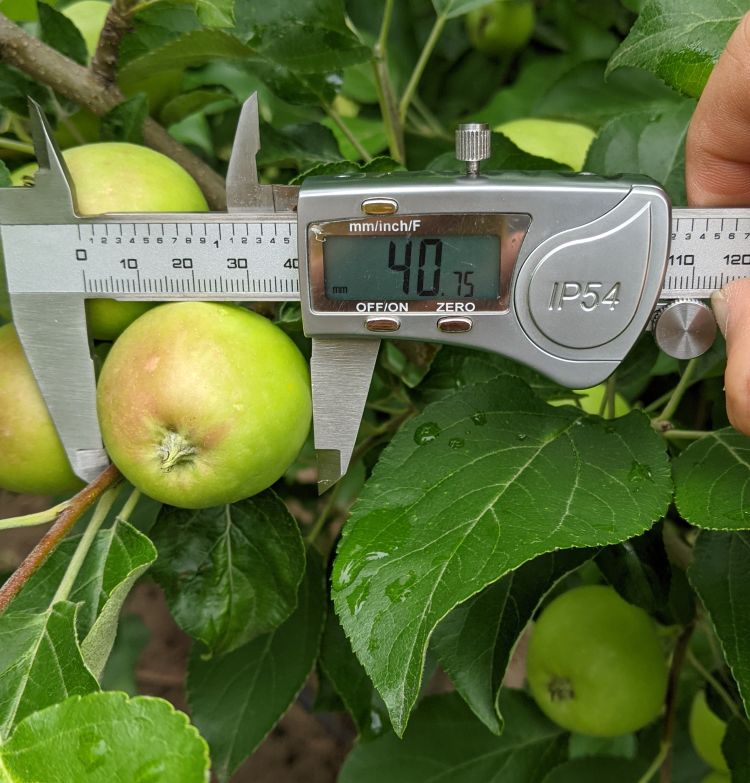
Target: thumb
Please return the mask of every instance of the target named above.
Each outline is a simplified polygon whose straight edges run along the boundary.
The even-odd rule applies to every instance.
[[[693,206],[738,206],[750,203],[750,88],[750,12],[742,18],[727,44],[709,78],[691,121],[686,141],[686,181],[688,201]]]
[[[750,279],[744,279],[732,283],[712,295],[712,306],[719,328],[725,336],[727,344],[727,365],[725,375],[725,384],[727,411],[731,423],[738,430],[750,436]]]

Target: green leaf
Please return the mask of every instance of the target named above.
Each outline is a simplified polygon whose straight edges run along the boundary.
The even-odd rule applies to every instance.
[[[132,696],[137,695],[138,691],[135,675],[135,668],[142,653],[150,638],[150,632],[139,615],[133,614],[127,614],[120,618],[114,644],[101,677],[100,683],[103,690],[115,690],[125,692]]]
[[[596,563],[606,580],[629,603],[639,606],[649,613],[656,615],[668,625],[670,619],[666,613],[666,608],[669,601],[671,580],[671,569],[663,541],[661,524],[641,535],[621,543],[604,548],[596,557]]]
[[[369,154],[375,156],[387,149],[388,144],[383,122],[379,119],[372,119],[360,117],[342,117],[341,120]],[[336,138],[343,158],[350,160],[360,160],[361,156],[338,125],[330,118],[326,118],[320,123],[329,128]]]
[[[204,783],[209,778],[207,745],[184,714],[177,711],[167,701],[149,697],[128,698],[124,693],[102,692],[82,697],[75,696],[30,716],[20,724],[0,750],[4,783],[27,783],[32,780],[47,783],[111,783],[118,781],[173,783]]]
[[[69,602],[59,602],[43,613],[24,612],[12,610],[0,616],[0,736],[6,737],[13,726],[28,715],[75,694],[82,694],[98,690],[98,683],[85,665],[78,645],[75,628],[77,606]]]
[[[88,594],[93,598],[87,605],[97,607],[95,618],[81,644],[81,648],[86,664],[97,678],[101,676],[110,654],[117,633],[118,621],[122,607],[134,584],[156,560],[157,552],[150,540],[126,522],[118,522],[112,527],[100,533],[95,546],[91,551],[79,577],[73,596]],[[98,564],[94,559],[99,555]]]
[[[463,15],[474,9],[490,4],[491,0],[432,0],[436,13],[449,19]]]
[[[624,172],[647,175],[658,181],[668,192],[674,204],[686,204],[685,181],[685,141],[688,128],[695,106],[694,101],[686,100],[659,110],[649,110],[624,114],[608,122],[600,131],[588,151],[585,169],[606,176],[616,175]]]
[[[592,552],[573,550],[543,555],[523,565],[454,609],[440,624],[433,635],[432,646],[442,666],[474,713],[490,731],[498,735],[502,734],[504,722],[499,710],[502,681],[517,640],[543,597],[559,579],[592,556]]]
[[[501,133],[491,133],[491,157],[483,163],[484,171],[521,170],[543,170],[547,171],[560,170],[568,170],[568,167],[551,160],[531,155],[521,150]],[[454,152],[446,152],[430,162],[427,168],[432,171],[445,172],[463,172],[465,168],[464,164],[457,162]]]
[[[396,733],[402,733],[418,692],[427,642],[437,623],[457,605],[528,560],[555,549],[593,546],[619,542],[642,532],[666,511],[672,492],[664,441],[653,431],[646,416],[635,412],[613,421],[588,416],[569,406],[553,407],[535,397],[527,385],[514,378],[503,377],[487,384],[467,387],[448,399],[432,404],[403,427],[383,453],[344,529],[333,571],[334,600],[337,613],[357,655],[387,704]]]
[[[297,73],[329,73],[371,59],[371,51],[362,45],[346,25],[346,15],[342,0],[305,0],[293,3],[270,3],[265,0],[236,0],[235,9],[238,30],[244,34],[260,57]]]
[[[544,399],[570,399],[571,391],[559,385],[524,365],[494,353],[450,346],[443,346],[433,361],[429,374],[418,388],[419,399],[426,403],[446,398],[465,386],[484,383],[503,376],[511,376],[518,377],[530,386],[536,395]]]
[[[737,717],[733,717],[728,722],[726,732],[722,744],[722,751],[729,767],[732,771],[732,780],[739,781],[745,781],[750,780],[750,730],[746,721]]]
[[[552,770],[544,779],[543,783],[601,783],[605,781],[609,783],[639,783],[648,767],[642,761],[608,757],[589,757],[569,761]]]
[[[750,638],[750,584],[747,579],[747,565],[750,554],[750,532],[714,533],[703,531],[698,538],[694,550],[694,559],[688,571],[689,580],[698,594],[712,622],[727,662],[740,692],[746,711],[750,710],[750,648],[747,643]]]
[[[318,655],[326,608],[323,567],[315,553],[309,553],[305,577],[300,586],[297,608],[288,620],[275,630],[230,653],[205,660],[194,650],[189,665],[187,686],[188,699],[195,722],[210,744],[214,772],[222,783],[228,779],[243,760],[252,753],[290,706],[303,686]]]
[[[707,529],[741,530],[750,528],[750,440],[730,427],[710,432],[688,446],[673,462],[673,471],[675,486],[675,502],[682,517],[692,524]]]
[[[321,163],[341,163],[339,150],[334,136],[328,129],[319,124],[306,124],[287,126],[277,130],[266,124],[261,124],[261,147],[258,157],[258,165],[292,165],[299,169],[304,170]]]
[[[739,0],[693,0],[689,3],[679,0],[647,0],[628,35],[610,60],[609,71],[624,66],[632,66],[650,71],[672,87],[691,97],[699,96],[714,65],[725,45],[747,8],[747,4]]]
[[[658,112],[684,103],[685,99],[666,86],[658,79],[649,73],[632,68],[623,68],[605,77],[605,64],[602,60],[582,63],[567,71],[534,106],[534,115],[560,118],[591,125],[596,127],[607,121],[632,112],[643,111]]]
[[[209,107],[219,105],[228,107],[236,105],[236,101],[230,93],[216,90],[200,89],[180,94],[166,103],[162,108],[160,114],[160,120],[164,125],[169,126]]]
[[[195,6],[198,17],[205,27],[212,27],[225,28],[232,27],[234,23],[234,0],[195,0]]]
[[[298,589],[305,569],[304,545],[296,522],[278,496],[270,490],[235,504],[200,510],[186,510],[165,506],[152,533],[159,555],[153,574],[163,588],[174,618],[187,633],[203,642],[214,655],[228,652],[277,627],[288,618],[296,606]]]
[[[77,631],[86,664],[98,678],[109,654],[116,634],[118,617],[124,601],[136,580],[146,571],[156,558],[156,550],[149,539],[128,523],[118,521],[109,528],[99,531],[87,555],[71,592],[70,601],[78,604]],[[80,540],[80,535],[65,540],[27,583],[14,601],[13,611],[40,611],[49,604]]]
[[[45,43],[81,65],[86,65],[88,61],[88,51],[84,38],[76,26],[70,19],[47,3],[40,0],[37,4],[40,38]]]
[[[503,691],[501,708],[508,719],[506,729],[501,738],[491,734],[470,711],[457,694],[427,697],[415,712],[413,721],[402,741],[391,732],[376,740],[355,746],[347,758],[338,779],[338,783],[420,783],[443,780],[453,783],[486,783],[493,781],[541,783],[547,772],[564,759],[567,741],[565,733],[542,715],[528,696],[520,691]]]
[[[401,165],[388,156],[379,156],[366,163],[361,164],[355,161],[347,160],[339,160],[332,162],[319,163],[296,176],[291,180],[289,184],[301,184],[306,178],[314,176],[327,176],[354,173],[368,173],[375,174],[388,172],[400,169]]]
[[[21,116],[28,117],[28,98],[30,97],[46,107],[49,97],[49,90],[38,82],[32,79],[19,71],[0,62],[0,105]]]
[[[355,656],[335,614],[332,609],[328,613],[321,643],[319,665],[350,714],[360,736],[373,737],[382,731],[383,718],[373,709],[372,700],[374,691],[373,686],[364,669]]]
[[[0,160],[0,187],[11,187],[13,183],[12,183],[9,170],[4,162]]]
[[[123,66],[120,72],[120,79],[131,83],[150,76],[153,72],[173,69],[180,70],[205,64],[216,58],[246,60],[253,57],[254,50],[242,43],[236,36],[222,30],[205,28],[200,30],[190,31],[132,59]]]
[[[102,116],[101,125],[101,136],[102,140],[143,144],[143,125],[148,116],[148,99],[144,93],[138,93],[112,109]]]

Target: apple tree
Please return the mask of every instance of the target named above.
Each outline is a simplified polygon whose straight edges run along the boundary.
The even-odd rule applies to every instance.
[[[648,332],[603,387],[572,391],[503,356],[429,343],[387,340],[381,348],[349,472],[319,497],[309,417],[308,342],[297,303],[251,305],[253,313],[228,305],[173,304],[124,312],[111,302],[89,312],[92,347],[101,375],[99,412],[114,464],[86,488],[73,477],[13,329],[7,298],[0,301],[0,438],[0,488],[55,495],[48,511],[0,520],[0,529],[52,523],[0,590],[0,781],[19,781],[229,781],[299,697],[310,711],[337,713],[356,739],[338,775],[342,783],[435,781],[534,783],[747,781],[750,777],[750,579],[749,440],[729,425],[723,388],[725,353],[721,338],[698,359],[681,362],[660,353]],[[82,212],[224,209],[227,162],[242,102],[257,91],[261,109],[260,180],[293,185],[319,174],[385,175],[400,170],[461,171],[453,156],[453,129],[459,122],[484,121],[493,127],[491,169],[643,175],[663,185],[675,205],[685,205],[685,137],[696,103],[726,42],[750,4],[741,0],[206,0],[5,0],[0,7],[0,186],[31,186],[34,170],[27,97],[43,106],[70,167]],[[193,647],[184,675],[187,710],[112,686],[112,661],[136,658],[120,614],[137,581],[154,580]],[[295,386],[293,411],[282,408],[289,384]]]

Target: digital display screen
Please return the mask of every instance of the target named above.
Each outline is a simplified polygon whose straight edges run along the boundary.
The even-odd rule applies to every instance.
[[[408,301],[438,299],[496,299],[500,297],[500,237],[495,234],[479,234],[465,235],[453,234],[428,236],[350,236],[328,235],[323,245],[325,293],[329,300],[350,301]]]

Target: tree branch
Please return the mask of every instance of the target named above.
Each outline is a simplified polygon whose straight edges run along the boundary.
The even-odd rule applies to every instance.
[[[115,465],[110,465],[100,476],[71,499],[52,526],[0,589],[0,614],[4,611],[29,579],[39,568],[56,548],[75,523],[85,512],[104,492],[118,483],[122,477]]]
[[[116,84],[116,69],[122,39],[132,26],[130,14],[128,13],[131,3],[126,0],[114,0],[111,5],[102,28],[94,55],[91,62],[91,70],[94,75],[103,85],[112,86]]]
[[[683,628],[675,646],[670,667],[666,700],[666,707],[662,731],[662,748],[666,748],[660,767],[660,783],[669,783],[672,779],[672,738],[676,722],[677,699],[680,675],[686,656],[691,638],[695,627],[693,621]]]
[[[126,99],[117,87],[103,85],[92,72],[26,33],[4,15],[0,13],[0,59],[10,65],[15,67],[69,99],[97,114],[102,116]],[[168,131],[151,118],[147,118],[143,127],[144,140],[148,146],[172,158],[190,173],[199,184],[212,208],[223,209],[226,205],[225,180],[203,161],[169,135]]]

